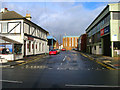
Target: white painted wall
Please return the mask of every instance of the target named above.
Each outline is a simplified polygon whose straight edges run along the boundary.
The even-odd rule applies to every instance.
[[[0,54],[1,58],[3,58],[7,60],[14,60],[14,54],[6,54],[8,55],[4,54]]]

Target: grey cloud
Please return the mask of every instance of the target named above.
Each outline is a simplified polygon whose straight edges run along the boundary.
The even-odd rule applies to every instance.
[[[79,6],[73,6],[74,3],[60,3],[58,4],[59,3],[55,4],[59,6],[56,8],[58,8],[58,10],[56,9],[52,9],[54,8],[54,4],[51,8],[47,6],[45,7],[47,8],[36,6],[35,5],[33,9],[33,6],[29,7],[29,11],[31,12],[32,17],[32,21],[39,25],[45,29],[50,32],[50,34],[54,35],[59,41],[60,35],[63,36],[64,36],[66,32],[66,35],[80,35],[86,32],[85,31],[85,30],[88,26],[101,11],[104,7],[105,6],[101,6],[93,10],[88,10],[83,7],[82,4],[79,4]],[[25,15],[27,10],[28,10],[28,8],[26,7],[17,6],[13,4],[6,4],[6,6],[12,10],[19,12],[20,14]],[[61,8],[63,9],[59,10]]]

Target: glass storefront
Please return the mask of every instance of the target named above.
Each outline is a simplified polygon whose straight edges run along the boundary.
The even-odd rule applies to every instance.
[[[4,45],[0,45],[0,54],[13,54],[13,45],[11,44],[8,44]],[[22,54],[22,45],[20,44],[14,44],[14,54]]]
[[[11,44],[6,44],[8,45],[0,45],[0,54],[12,54],[13,50],[13,49]]]
[[[17,54],[22,54],[22,45],[20,44],[14,44],[14,53]]]
[[[114,56],[120,56],[120,42],[115,42],[113,43],[114,49]]]

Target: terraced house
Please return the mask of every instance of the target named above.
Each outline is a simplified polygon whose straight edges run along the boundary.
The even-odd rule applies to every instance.
[[[89,26],[86,30],[87,36],[87,51],[92,54],[96,54],[108,56],[116,57],[120,56],[120,3],[116,3],[112,4],[108,4],[104,9],[97,17]]]
[[[30,14],[26,14],[26,17],[24,17],[14,11],[8,11],[7,8],[5,8],[1,10],[0,17],[0,56],[8,60],[14,60],[21,59],[25,56],[32,55],[41,54],[45,53],[49,51],[49,47],[47,45],[47,35],[49,34],[48,31],[45,30],[36,24],[31,21],[31,17]]]

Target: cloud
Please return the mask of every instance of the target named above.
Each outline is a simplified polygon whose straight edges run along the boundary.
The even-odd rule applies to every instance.
[[[51,35],[55,36],[58,40],[60,39],[60,35],[63,36],[64,36],[66,32],[66,35],[75,35],[79,36],[84,33],[85,33],[85,30],[88,26],[95,18],[103,9],[105,6],[102,5],[92,10],[86,9],[83,5],[82,3],[75,5],[75,2],[67,3],[40,3],[39,1],[39,4],[34,3],[32,4],[27,3],[22,5],[23,4],[17,3],[4,3],[3,5],[7,7],[9,8],[7,9],[13,10],[19,13],[24,16],[26,15],[27,10],[31,13],[32,19],[32,21],[39,25],[45,29],[50,32]],[[45,4],[42,6],[40,5]]]

